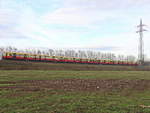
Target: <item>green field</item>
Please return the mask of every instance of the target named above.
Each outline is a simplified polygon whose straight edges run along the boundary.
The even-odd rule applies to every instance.
[[[0,71],[0,113],[150,113],[150,71],[49,71],[27,70],[21,71]]]

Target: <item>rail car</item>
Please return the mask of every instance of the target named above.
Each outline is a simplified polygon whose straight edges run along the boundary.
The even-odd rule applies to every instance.
[[[8,60],[16,60],[31,61],[46,62],[61,63],[69,63],[84,64],[90,64],[105,65],[122,65],[135,66],[139,65],[135,62],[119,61],[107,60],[103,60],[91,59],[75,58],[71,57],[55,56],[42,55],[36,54],[21,53],[13,52],[7,52],[3,54],[2,58]]]

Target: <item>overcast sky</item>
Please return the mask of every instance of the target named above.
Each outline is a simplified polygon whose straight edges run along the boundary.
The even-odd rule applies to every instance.
[[[137,55],[138,51],[138,41],[139,37],[136,33],[137,28],[136,27],[139,23],[141,17],[143,19],[143,23],[147,25],[145,29],[150,30],[150,0],[0,0],[0,46],[14,46],[20,48],[38,47],[59,48],[94,48],[97,50],[109,52],[130,55]],[[145,54],[150,57],[150,33],[149,31],[144,33]]]

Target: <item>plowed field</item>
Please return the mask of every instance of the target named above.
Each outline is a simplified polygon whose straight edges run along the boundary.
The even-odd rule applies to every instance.
[[[33,71],[29,70],[30,71],[0,71],[0,113],[150,113],[150,72],[146,71],[36,71],[38,70]]]

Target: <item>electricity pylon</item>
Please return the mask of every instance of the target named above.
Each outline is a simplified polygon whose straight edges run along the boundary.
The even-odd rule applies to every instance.
[[[140,21],[140,25],[136,26],[140,29],[136,32],[139,33],[139,49],[138,58],[139,64],[142,64],[140,65],[144,64],[144,47],[143,34],[144,31],[148,31],[144,29],[143,26],[147,26],[142,23],[142,18]]]

